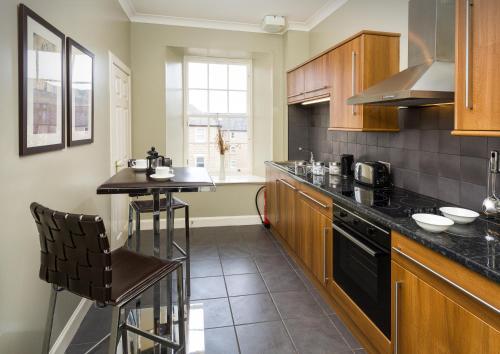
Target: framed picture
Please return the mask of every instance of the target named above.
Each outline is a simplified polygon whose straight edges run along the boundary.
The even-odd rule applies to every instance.
[[[92,143],[94,130],[94,74],[94,55],[89,51],[68,36],[66,45],[67,51],[67,71],[68,83],[67,87],[68,95],[67,107],[68,141],[68,146],[73,146]]]
[[[21,156],[54,150],[63,149],[65,145],[65,76],[64,72],[65,40],[65,35],[24,5],[20,4],[18,9],[19,63],[19,152]]]

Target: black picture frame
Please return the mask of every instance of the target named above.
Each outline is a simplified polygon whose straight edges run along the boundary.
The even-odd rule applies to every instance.
[[[65,103],[66,97],[65,80],[65,35],[60,31],[25,5],[21,3],[18,8],[18,47],[19,85],[19,155],[22,156],[51,151],[65,149]],[[53,43],[36,32],[36,26],[40,32],[48,34],[57,39],[57,43]],[[39,78],[39,72],[44,72],[44,75],[55,75],[55,77],[44,79]],[[32,36],[29,41],[29,24],[34,27],[32,34],[37,36]],[[29,70],[36,72],[36,77],[30,81]],[[35,41],[40,48],[35,51],[29,47],[29,42],[35,47]],[[42,67],[43,64],[52,64],[52,67]],[[32,115],[28,116],[30,111],[28,104],[31,104]],[[53,58],[58,58],[59,64],[54,63]],[[57,65],[60,65],[60,73],[53,69],[58,69]],[[38,98],[43,104],[36,105]],[[33,52],[30,58],[28,53],[29,49]],[[55,113],[49,112],[51,108],[55,109]],[[29,61],[35,58],[35,64]],[[45,85],[44,90],[38,88]],[[54,120],[51,113],[56,116]],[[49,102],[43,103],[43,99]],[[46,108],[38,110],[42,106]],[[27,92],[32,87],[31,92]]]
[[[93,143],[94,139],[94,75],[95,55],[72,38],[67,37],[66,42],[66,52],[67,84],[67,114],[68,146],[76,146]],[[89,119],[90,129],[89,131],[90,137],[86,138],[78,138],[73,130],[74,121],[73,112],[74,103],[73,100],[73,83],[74,79],[72,70],[73,50],[75,48],[84,55],[88,56],[91,61],[90,86],[91,93],[90,94],[90,115]]]

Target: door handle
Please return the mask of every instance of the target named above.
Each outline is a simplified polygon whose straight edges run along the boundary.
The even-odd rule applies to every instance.
[[[374,257],[378,256],[380,252],[378,252],[370,248],[354,237],[352,236],[337,225],[333,224],[333,228],[337,231],[348,240],[354,244],[366,253],[373,257]]]
[[[357,55],[355,51],[352,51],[352,95],[353,97],[356,93],[356,57]],[[355,105],[352,105],[352,114],[355,115],[356,115],[356,110]]]
[[[395,328],[394,339],[394,348],[393,350],[394,354],[398,354],[399,352],[399,314],[400,292],[402,284],[402,282],[400,281],[396,281],[395,284],[395,298],[394,305],[395,317],[394,324]]]
[[[326,275],[326,236],[328,228],[324,226],[323,231],[323,283],[326,284],[328,279]]]
[[[286,186],[291,189],[295,191],[297,189],[294,186],[287,182],[283,179],[280,179],[280,183],[281,182]]]
[[[465,0],[466,4],[466,33],[465,44],[466,48],[465,53],[465,108],[470,110],[473,109],[473,104],[471,96],[472,90],[471,65],[472,47],[471,49],[472,39],[472,16],[473,0]]]
[[[327,205],[322,203],[314,198],[305,193],[301,191],[297,192],[306,198],[310,200],[324,208],[327,209],[328,207]]]
[[[500,314],[500,309],[491,304],[485,300],[473,294],[459,285],[450,280],[445,277],[419,261],[408,255],[398,248],[392,246],[392,250],[399,255],[405,258],[409,261],[413,263],[427,271],[443,281],[452,287],[485,306],[497,314]]]

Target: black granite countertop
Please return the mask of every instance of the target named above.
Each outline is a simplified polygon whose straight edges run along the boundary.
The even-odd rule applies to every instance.
[[[298,181],[306,184],[331,197],[336,201],[345,205],[383,225],[396,231],[448,258],[453,260],[499,284],[500,282],[500,221],[487,219],[483,217],[478,218],[474,223],[467,225],[455,225],[446,232],[440,233],[430,233],[420,228],[410,216],[389,212],[384,208],[364,204],[359,201],[359,194],[354,193],[356,185],[352,179],[345,179],[327,174],[323,176],[304,175],[296,175],[287,168],[287,163],[273,162],[265,162],[278,168]],[[410,205],[412,200],[424,201],[436,208],[455,205],[409,191],[397,188],[390,190],[404,197]]]

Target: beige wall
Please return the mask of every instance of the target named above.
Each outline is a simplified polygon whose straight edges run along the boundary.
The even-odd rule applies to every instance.
[[[400,65],[401,69],[407,68],[408,15],[408,0],[349,0],[348,2],[310,31],[310,55],[313,56],[333,45],[364,29],[401,33],[401,50]]]
[[[182,84],[179,80],[179,52],[170,47],[206,49],[209,56],[225,52],[236,53],[240,52],[243,56],[252,58],[254,75],[253,80],[253,128],[255,132],[253,168],[255,174],[264,176],[264,160],[284,158],[285,130],[284,120],[285,92],[283,44],[282,36],[276,35],[190,28],[147,24],[133,23],[131,31],[131,54],[133,78],[132,100],[133,118],[133,154],[137,157],[143,156],[149,147],[155,145],[161,152],[166,147],[166,154],[174,157],[174,165],[180,165],[182,153],[181,138],[183,134],[179,103],[179,88]],[[247,215],[256,214],[253,200],[257,187],[253,185],[234,185],[230,186],[219,186],[216,193],[183,195],[182,198],[190,201],[193,217]]]
[[[96,195],[95,188],[109,176],[109,117],[108,82],[108,50],[110,50],[126,63],[129,63],[129,24],[117,1],[111,0],[27,0],[23,2],[64,33],[78,41],[96,55],[95,80],[95,140],[94,144],[20,158],[18,154],[17,4],[18,0],[1,0],[0,5],[0,116],[2,120],[0,135],[2,200],[0,211],[2,219],[0,257],[0,353],[20,354],[39,353],[48,301],[49,285],[38,279],[39,255],[39,244],[37,232],[29,210],[30,202],[37,201],[53,208],[66,211],[96,213],[101,214],[109,226],[110,208],[109,197]],[[62,293],[56,316],[56,337],[79,299]]]

